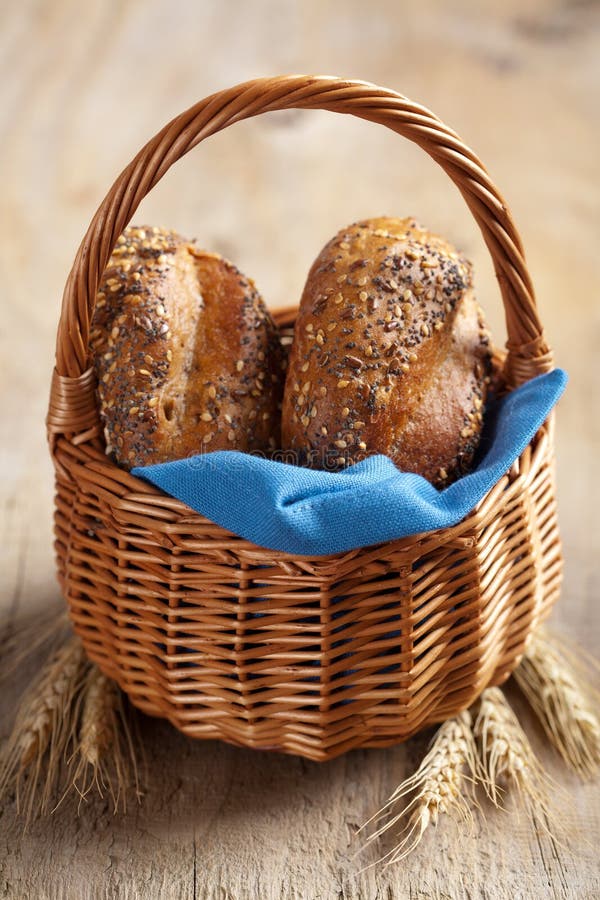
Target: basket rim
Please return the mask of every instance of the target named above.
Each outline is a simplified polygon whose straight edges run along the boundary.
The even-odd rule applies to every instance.
[[[221,526],[202,514],[148,482],[123,469],[102,451],[90,445],[75,447],[63,437],[59,438],[55,449],[60,458],[60,467],[68,480],[78,485],[78,489],[85,491],[77,474],[84,476],[88,491],[101,494],[107,499],[112,496],[111,508],[135,515],[141,528],[143,519],[153,522],[152,533],[161,533],[168,539],[169,533],[182,526],[188,527],[194,523],[216,529],[224,541],[233,541],[238,549],[279,559],[333,561],[367,550],[372,551],[389,544],[412,547],[416,544],[434,546],[447,540],[451,531],[457,539],[473,525],[486,509],[512,485],[530,479],[544,461],[550,449],[554,425],[554,412],[552,412],[511,467],[490,489],[465,517],[454,525],[327,554],[300,554],[264,547]]]

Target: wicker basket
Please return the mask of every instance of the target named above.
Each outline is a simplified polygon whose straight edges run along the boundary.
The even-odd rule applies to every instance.
[[[556,514],[552,428],[548,421],[516,463],[469,516],[456,527],[326,557],[309,558],[266,550],[230,533],[112,464],[104,452],[88,348],[89,328],[97,286],[115,242],[143,198],[177,160],[206,137],[235,122],[268,111],[290,108],[321,109],[350,114],[384,125],[420,145],[458,186],[481,230],[492,257],[502,293],[509,336],[503,374],[508,389],[552,368],[519,238],[503,200],[476,156],[435,115],[392,91],[364,83],[321,77],[280,77],[253,81],[215,94],[177,117],[146,145],[116,181],[95,216],[78,252],[65,288],[47,425],[56,472],[55,534],[59,577],[74,626],[91,658],[145,713],[166,718],[188,736],[289,752],[317,760],[326,760],[354,747],[390,746],[470,705],[486,686],[504,681],[518,662],[530,634],[557,599],[561,577],[561,555]]]

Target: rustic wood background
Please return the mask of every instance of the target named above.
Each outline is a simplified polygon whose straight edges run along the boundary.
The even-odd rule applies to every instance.
[[[58,602],[51,550],[52,479],[43,426],[62,285],[83,230],[113,178],[145,140],[173,115],[211,91],[263,73],[320,72],[363,78],[393,87],[433,108],[477,150],[504,191],[521,228],[550,340],[572,380],[558,415],[559,489],[566,572],[563,597],[553,621],[590,651],[600,650],[598,490],[600,350],[598,301],[600,10],[595,0],[458,0],[306,2],[286,0],[182,2],[98,0],[0,4],[0,121],[2,322],[2,471],[1,610],[15,620]],[[391,870],[359,873],[354,830],[420,760],[428,735],[388,751],[353,752],[327,765],[186,740],[157,720],[141,722],[148,763],[143,804],[115,817],[105,800],[62,806],[52,819],[36,823],[25,834],[11,807],[0,814],[0,896],[12,898],[169,898],[371,900],[378,898],[595,898],[600,896],[598,857],[600,790],[568,777],[517,699],[517,705],[538,752],[569,797],[558,801],[574,852],[534,833],[526,815],[485,809],[488,824],[471,835],[441,824],[409,861]],[[484,247],[456,191],[428,159],[393,135],[371,125],[324,113],[287,113],[266,116],[220,134],[183,161],[145,203],[137,221],[168,224],[233,258],[258,284],[272,305],[295,300],[316,251],[340,226],[365,215],[414,215],[460,244],[475,261],[480,294],[498,341],[504,338],[498,294]],[[26,671],[3,689],[4,732]]]

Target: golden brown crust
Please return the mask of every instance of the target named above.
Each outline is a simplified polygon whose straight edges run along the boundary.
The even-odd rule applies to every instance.
[[[282,413],[282,436],[284,448],[297,451],[301,460],[319,468],[349,465],[376,453],[388,454],[402,470],[419,473],[440,487],[468,469],[479,441],[490,366],[489,340],[481,312],[473,296],[471,265],[448,242],[424,230],[412,219],[380,218],[359,222],[339,232],[325,247],[311,268],[302,297],[287,374]]]
[[[281,347],[276,327],[253,283],[222,257],[202,251],[173,231],[149,227],[129,227],[120,238],[101,281],[92,325],[91,342],[108,452],[121,464],[130,467],[186,457],[205,450],[269,450],[279,445],[279,403],[283,384]]]

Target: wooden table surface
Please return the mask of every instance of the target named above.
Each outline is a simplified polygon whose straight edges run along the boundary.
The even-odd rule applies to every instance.
[[[521,229],[550,341],[572,381],[558,413],[557,443],[561,522],[566,564],[564,591],[553,622],[589,650],[598,652],[600,530],[597,526],[600,368],[598,116],[600,75],[599,6],[592,0],[522,0],[386,2],[234,2],[25,0],[0,6],[0,91],[2,351],[2,524],[1,609],[15,619],[59,601],[51,550],[52,479],[43,426],[62,286],[81,235],[111,181],[145,140],[176,113],[211,91],[260,74],[322,71],[386,84],[435,109],[482,157],[510,202]],[[427,736],[387,751],[353,752],[326,765],[185,739],[157,720],[141,722],[148,763],[143,803],[116,817],[105,800],[62,806],[52,819],[36,823],[24,834],[11,806],[0,815],[0,896],[14,898],[303,898],[594,898],[600,896],[598,857],[600,791],[597,785],[581,785],[558,764],[522,704],[517,708],[547,768],[568,793],[558,801],[573,851],[536,834],[526,815],[486,811],[487,823],[472,834],[443,825],[400,867],[359,873],[354,832],[422,756]],[[143,204],[137,222],[166,223],[236,260],[273,305],[297,299],[308,267],[320,247],[340,226],[365,215],[413,215],[462,246],[475,262],[478,288],[498,342],[505,340],[498,292],[483,243],[457,193],[427,157],[381,128],[329,113],[277,113],[229,129],[186,157]],[[22,672],[2,694],[4,732],[23,677]]]

